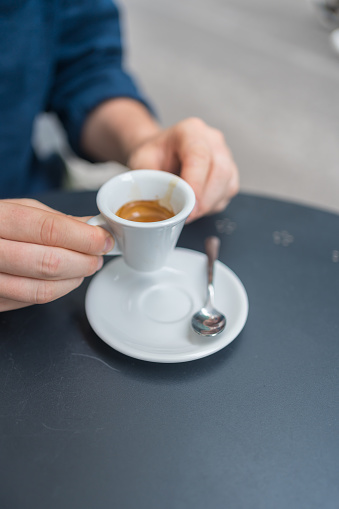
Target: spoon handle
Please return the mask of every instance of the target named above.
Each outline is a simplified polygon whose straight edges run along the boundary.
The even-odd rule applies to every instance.
[[[220,239],[215,236],[211,236],[206,238],[205,243],[205,251],[208,258],[208,285],[212,285],[213,283],[214,262],[218,259],[219,252],[220,246]]]

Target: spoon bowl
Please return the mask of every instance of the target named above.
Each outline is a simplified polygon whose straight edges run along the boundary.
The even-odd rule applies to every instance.
[[[192,326],[195,332],[203,336],[215,336],[224,330],[226,325],[226,319],[224,315],[215,309],[207,311],[204,307],[192,316]]]
[[[214,266],[214,262],[218,257],[220,245],[220,238],[213,236],[207,238],[205,242],[205,249],[208,259],[208,278],[207,297],[205,305],[193,315],[191,323],[193,330],[198,334],[204,336],[215,336],[223,331],[226,326],[226,317],[214,307],[214,288],[213,284]]]

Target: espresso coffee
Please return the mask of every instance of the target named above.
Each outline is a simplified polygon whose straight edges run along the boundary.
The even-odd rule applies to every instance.
[[[165,220],[170,218],[175,215],[173,211],[166,207],[160,204],[160,200],[137,200],[128,202],[121,207],[119,209],[116,213],[116,215],[124,219],[137,222],[156,222]]]

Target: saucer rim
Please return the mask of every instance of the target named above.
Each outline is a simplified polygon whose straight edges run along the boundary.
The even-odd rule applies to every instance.
[[[216,353],[224,348],[236,339],[245,326],[248,317],[249,307],[249,302],[246,290],[242,282],[232,269],[218,259],[216,263],[227,276],[232,278],[235,286],[237,286],[240,294],[241,305],[233,333],[228,339],[223,338],[226,334],[227,328],[220,334],[211,338],[210,349],[206,350],[196,350],[192,351],[167,354],[156,352],[146,352],[131,346],[118,339],[112,341],[112,338],[107,336],[96,324],[96,320],[89,303],[93,289],[93,284],[100,273],[96,274],[91,281],[86,292],[85,303],[85,312],[90,325],[93,330],[99,338],[112,348],[119,352],[132,358],[148,362],[163,363],[182,363],[200,359]],[[205,258],[205,254],[191,249],[176,247],[172,253],[188,255],[197,258]],[[115,263],[124,263],[122,257],[118,256],[106,264],[102,270],[110,270],[107,268]],[[208,341],[208,337],[203,340]]]

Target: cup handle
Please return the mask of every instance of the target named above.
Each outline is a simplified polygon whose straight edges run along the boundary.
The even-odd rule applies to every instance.
[[[104,217],[100,214],[98,215],[93,217],[87,221],[87,224],[95,226],[99,226],[107,230],[112,236],[112,233]],[[104,254],[108,255],[120,255],[122,254],[117,244],[116,240],[115,238],[115,243],[113,249],[107,253]]]

